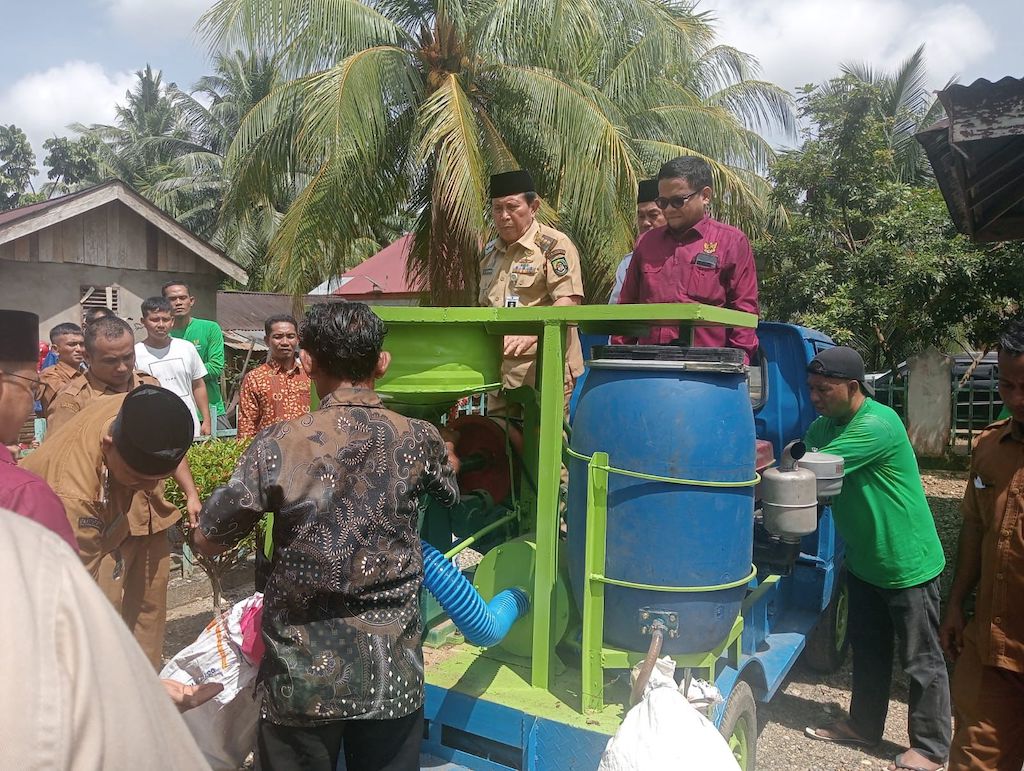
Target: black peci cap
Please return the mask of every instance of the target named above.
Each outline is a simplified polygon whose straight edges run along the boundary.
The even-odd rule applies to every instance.
[[[638,187],[637,204],[653,202],[659,197],[658,183],[658,179],[648,179],[639,181]]]
[[[837,346],[820,351],[810,362],[807,367],[808,373],[822,376],[847,380],[856,380],[868,395],[874,395],[874,389],[866,383],[865,366],[862,357],[854,349],[844,346]]]
[[[0,361],[13,362],[36,362],[39,355],[39,320],[37,315],[31,312],[2,309],[0,313]]]
[[[490,181],[490,194],[492,199],[529,192],[535,192],[535,187],[532,177],[529,172],[521,169],[492,175]]]
[[[111,427],[111,437],[115,446],[127,464],[138,473],[149,475],[170,474],[178,465],[193,442],[194,424],[192,414],[182,399],[169,390],[157,386],[143,385],[129,393],[125,398],[117,417]]]

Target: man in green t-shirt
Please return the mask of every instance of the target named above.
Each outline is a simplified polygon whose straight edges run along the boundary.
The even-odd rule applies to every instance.
[[[942,768],[948,756],[951,737],[951,712],[948,678],[939,639],[939,576],[945,565],[944,555],[923,489],[916,458],[901,419],[893,410],[870,399],[862,357],[849,347],[836,347],[820,352],[808,365],[808,382],[812,404],[821,416],[808,429],[804,440],[810,449],[843,456],[846,474],[842,491],[831,503],[836,526],[846,545],[849,595],[849,631],[853,654],[852,693],[849,719],[806,730],[808,735],[819,740],[871,746],[881,741],[887,715],[894,647],[909,681],[908,728],[911,748],[897,757],[889,769],[918,769],[926,771]]]
[[[194,344],[207,372],[205,379],[209,403],[213,434],[215,435],[217,416],[225,413],[220,383],[220,378],[225,366],[224,339],[223,333],[219,325],[213,321],[192,317],[192,311],[195,301],[187,284],[179,281],[172,281],[162,286],[162,294],[171,304],[174,317],[174,325],[170,333],[171,337],[186,340]]]

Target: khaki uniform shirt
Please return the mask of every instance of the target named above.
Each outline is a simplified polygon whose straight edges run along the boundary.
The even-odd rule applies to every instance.
[[[94,399],[68,421],[66,428],[51,435],[22,463],[23,467],[42,477],[53,489],[68,514],[84,563],[94,575],[101,557],[117,549],[128,536],[144,536],[167,529],[181,518],[181,513],[164,498],[164,481],[159,482],[152,490],[132,490],[107,475],[99,442],[108,432],[127,394],[120,393]]]
[[[40,380],[43,386],[40,402],[44,416],[47,412],[49,407],[58,393],[62,390],[76,377],[83,377],[80,370],[59,360],[56,365],[44,369],[40,374]]]
[[[479,305],[499,308],[519,306],[525,307],[550,306],[558,299],[573,296],[583,297],[584,293],[579,256],[575,247],[565,234],[535,221],[520,239],[507,246],[499,237],[486,245],[481,265]],[[535,344],[524,356],[506,358],[502,365],[503,386],[510,389],[524,385],[534,386],[536,380],[536,361],[537,349]],[[583,372],[583,360],[577,330],[570,326],[567,341],[565,380],[569,382]]]
[[[58,393],[46,412],[48,436],[64,424],[97,396],[122,394],[97,379],[91,372],[87,372],[70,382]],[[130,391],[142,385],[160,386],[159,380],[145,372],[134,371],[132,382],[126,391]]]
[[[976,611],[966,630],[966,635],[975,641],[984,664],[1024,674],[1024,611],[1020,602],[1024,594],[1024,426],[1011,419],[995,422],[976,438],[971,458],[970,474],[962,508],[965,528],[973,529],[981,538],[981,575],[977,590]]]
[[[4,637],[4,654],[0,659],[0,681],[8,685],[8,694],[0,703],[0,744],[3,768],[90,771],[97,769],[158,769],[170,771],[196,771],[209,768],[193,738],[124,622],[93,580],[89,579],[71,549],[57,536],[25,518],[0,509],[0,586],[4,586],[4,620],[11,632]]]

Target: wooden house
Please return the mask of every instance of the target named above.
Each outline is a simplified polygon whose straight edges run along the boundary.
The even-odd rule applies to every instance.
[[[80,323],[83,311],[92,306],[106,306],[130,322],[139,322],[141,304],[147,297],[159,295],[165,282],[178,279],[188,284],[196,298],[195,315],[202,318],[216,318],[216,293],[224,277],[246,283],[247,273],[219,250],[189,231],[122,181],[114,180],[79,192],[0,213],[0,308],[32,311],[40,316],[40,340],[46,340],[50,327],[62,322]]]

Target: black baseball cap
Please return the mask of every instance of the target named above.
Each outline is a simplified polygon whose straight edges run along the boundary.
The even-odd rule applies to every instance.
[[[821,351],[810,361],[807,367],[808,373],[822,376],[847,380],[856,380],[867,395],[874,395],[874,389],[865,381],[865,366],[862,357],[854,349],[844,346],[836,346]]]
[[[191,412],[179,396],[168,390],[157,386],[143,385],[130,392],[125,398],[117,417],[111,427],[111,439],[125,462],[138,473],[149,475],[168,475],[173,472],[187,452],[193,441],[194,421]]]

